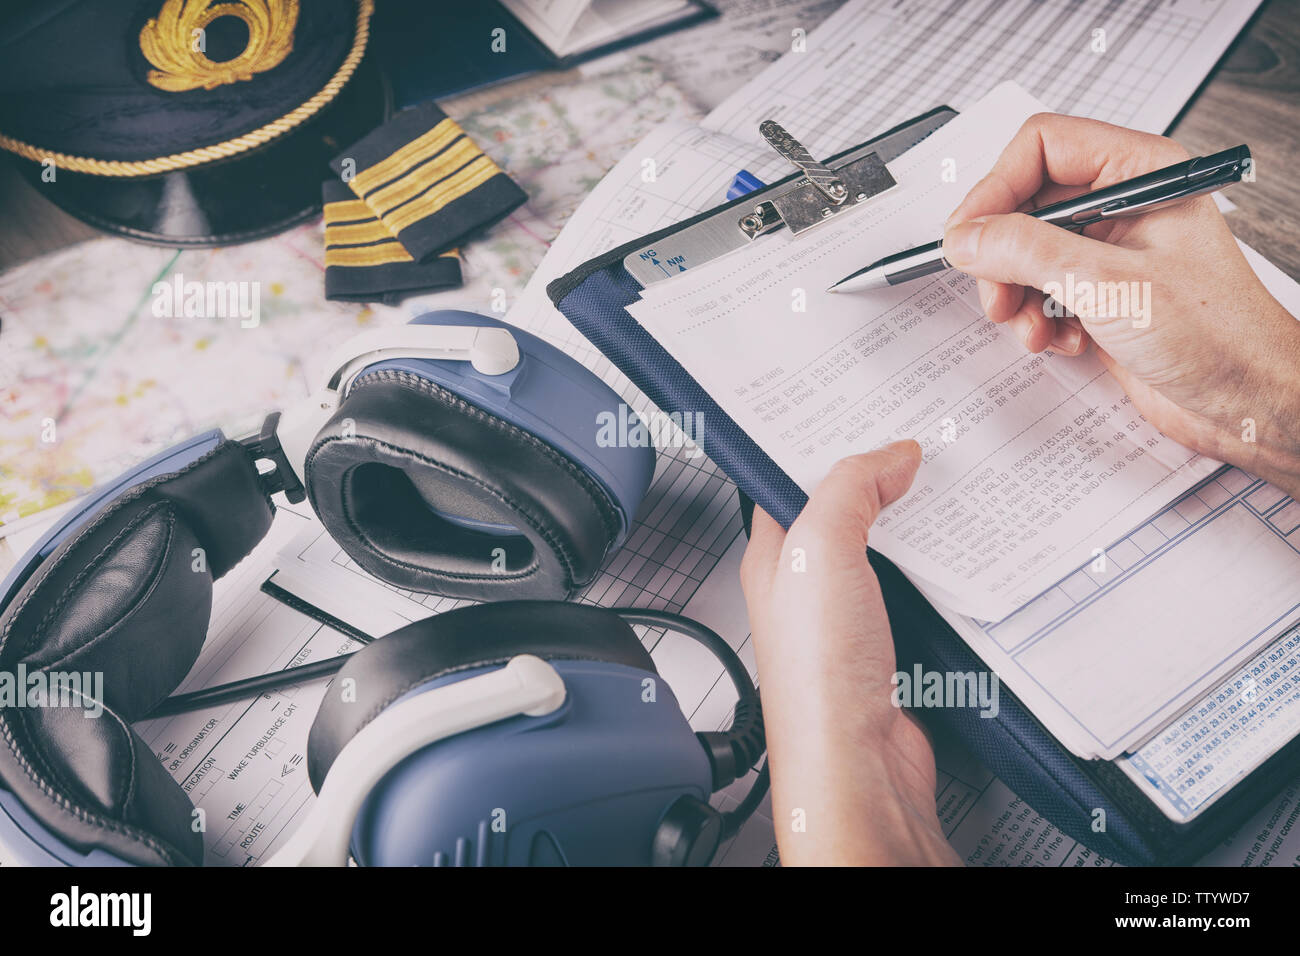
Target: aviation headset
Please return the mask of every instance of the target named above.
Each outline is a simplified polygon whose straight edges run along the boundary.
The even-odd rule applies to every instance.
[[[0,585],[0,670],[103,672],[103,716],[87,720],[83,708],[0,705],[0,840],[31,862],[54,864],[201,864],[204,850],[190,801],[129,723],[162,713],[204,645],[214,582],[251,551],[271,527],[274,492],[310,504],[335,541],[367,572],[400,588],[501,603],[465,607],[408,625],[348,656],[238,683],[225,696],[245,696],[336,669],[354,695],[327,693],[310,731],[306,761],[317,804],[271,863],[407,865],[606,864],[702,864],[753,810],[766,789],[765,771],[741,805],[727,815],[710,808],[707,797],[746,773],[764,750],[757,695],[746,669],[725,641],[702,625],[670,613],[563,603],[594,577],[607,554],[622,543],[654,472],[654,447],[598,442],[600,416],[627,414],[616,393],[569,356],[524,331],[470,312],[422,315],[407,326],[364,333],[342,347],[314,395],[240,441],[213,430],[172,447],[89,496],[40,540]],[[740,696],[730,730],[694,734],[630,624],[667,627],[696,639],[722,660]],[[200,691],[198,703],[223,699]]]

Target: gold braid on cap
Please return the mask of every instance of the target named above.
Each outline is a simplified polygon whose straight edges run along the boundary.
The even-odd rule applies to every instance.
[[[140,38],[142,52],[159,70],[149,71],[150,84],[168,90],[207,88],[244,79],[279,65],[292,49],[292,22],[286,40],[282,28],[270,29],[268,18],[271,14],[264,1],[260,9],[228,3],[199,9],[193,16],[180,12],[175,0],[167,0],[159,16],[163,21],[175,16],[173,25],[200,30],[220,16],[233,14],[245,22],[249,29],[249,43],[244,52],[233,60],[216,64],[186,44],[179,55],[175,44],[157,45],[158,20],[147,21]],[[178,170],[233,156],[262,145],[304,123],[331,102],[349,81],[366,51],[374,0],[359,0],[355,34],[351,49],[328,83],[316,94],[288,114],[242,136],[209,146],[143,161],[113,161],[74,156],[45,150],[0,134],[0,148],[37,162],[52,161],[57,168],[74,172],[113,177],[145,176]],[[287,6],[295,23],[298,4],[292,0],[269,0],[277,10]]]

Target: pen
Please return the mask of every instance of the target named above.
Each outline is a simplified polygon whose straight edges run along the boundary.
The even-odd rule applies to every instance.
[[[1207,156],[1194,158],[1099,190],[1049,205],[1026,214],[1069,230],[1078,230],[1090,224],[1118,217],[1137,215],[1205,193],[1214,191],[1241,180],[1248,172],[1251,161],[1249,149],[1245,144]],[[854,292],[896,286],[952,267],[943,257],[941,240],[882,258],[829,286],[828,292]]]

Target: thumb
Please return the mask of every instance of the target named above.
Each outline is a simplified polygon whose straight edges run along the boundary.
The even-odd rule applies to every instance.
[[[1056,290],[1044,288],[1055,283],[1066,290],[1074,285],[1065,281],[1067,272],[1099,282],[1129,273],[1127,252],[1120,247],[1081,235],[1021,213],[986,216],[952,225],[946,230],[942,246],[945,259],[954,267],[982,279],[1031,287],[1055,294]],[[1074,302],[1064,301],[1064,305],[1074,311]]]
[[[903,440],[868,453],[851,456],[837,462],[815,490],[791,530],[791,537],[811,533],[826,540],[839,541],[860,552],[866,546],[868,532],[883,507],[902,497],[911,484],[922,459],[921,447],[914,440]]]

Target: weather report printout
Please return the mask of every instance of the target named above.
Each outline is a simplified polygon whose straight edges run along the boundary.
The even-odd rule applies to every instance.
[[[1219,467],[1162,435],[1144,419],[1095,356],[1028,355],[1014,335],[988,321],[979,308],[973,279],[954,271],[882,292],[832,295],[824,291],[829,284],[883,255],[932,240],[966,192],[989,168],[1026,118],[1043,106],[1014,84],[1004,84],[891,165],[897,187],[799,238],[780,231],[745,249],[650,286],[629,310],[803,489],[810,492],[838,459],[905,437],[921,442],[925,459],[909,493],[884,512],[872,534],[873,546],[926,585],[927,592],[949,607],[982,620],[998,621],[1068,574]]]

